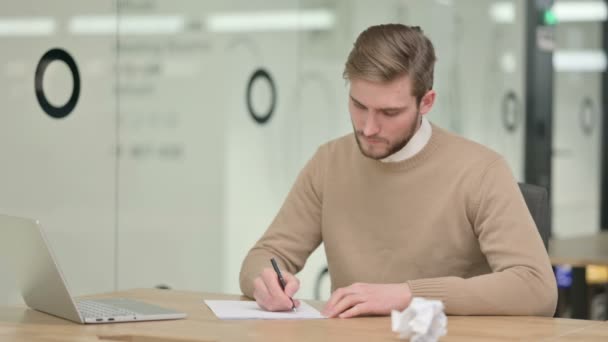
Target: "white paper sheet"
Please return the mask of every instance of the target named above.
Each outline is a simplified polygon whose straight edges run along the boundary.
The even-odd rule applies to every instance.
[[[301,301],[300,307],[296,308],[296,312],[291,311],[281,312],[272,312],[266,311],[260,308],[255,301],[239,301],[217,300],[205,300],[206,305],[210,308],[219,319],[231,320],[248,319],[321,319],[326,318],[321,315],[319,311],[303,301]]]

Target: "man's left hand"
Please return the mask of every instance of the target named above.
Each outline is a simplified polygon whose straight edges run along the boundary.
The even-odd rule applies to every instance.
[[[391,310],[403,310],[410,304],[412,297],[410,288],[407,283],[393,284],[378,284],[356,283],[347,287],[341,288],[334,291],[322,312],[325,317],[332,318],[334,317],[347,318],[366,315],[390,315]]]

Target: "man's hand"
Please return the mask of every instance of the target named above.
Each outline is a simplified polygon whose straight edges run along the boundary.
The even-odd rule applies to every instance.
[[[262,309],[269,311],[287,311],[292,309],[292,302],[290,298],[298,291],[300,282],[295,276],[288,272],[284,271],[282,273],[286,283],[285,291],[282,290],[276,272],[271,268],[265,268],[260,275],[254,279],[254,291],[253,295],[255,300]],[[293,298],[293,303],[296,307],[300,307],[300,301]]]
[[[409,285],[403,283],[399,284],[378,284],[356,283],[347,287],[341,288],[334,291],[322,312],[324,316],[330,318],[334,317],[347,318],[365,315],[390,315],[392,309],[403,310],[410,304],[412,297],[411,291]]]

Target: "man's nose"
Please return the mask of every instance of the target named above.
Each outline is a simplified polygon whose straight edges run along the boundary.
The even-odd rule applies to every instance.
[[[373,113],[371,113],[367,116],[363,130],[363,134],[366,136],[373,136],[379,133],[380,129],[380,127],[377,121],[376,115]]]

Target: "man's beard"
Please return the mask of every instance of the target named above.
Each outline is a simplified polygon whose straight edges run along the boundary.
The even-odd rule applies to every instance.
[[[404,138],[400,140],[395,143],[391,144],[386,152],[379,155],[374,155],[367,152],[363,147],[360,140],[360,136],[364,136],[362,131],[358,131],[353,127],[357,144],[362,154],[366,157],[376,160],[380,160],[385,158],[399,151],[409,142],[416,132],[421,123],[421,116],[419,110],[416,114],[416,118],[413,122],[413,125],[410,127],[409,132]],[[387,140],[380,137],[369,137],[384,141],[388,144],[391,142]]]

